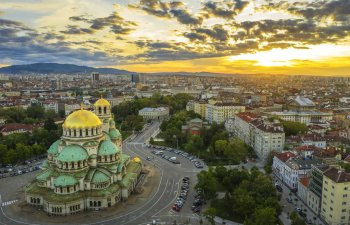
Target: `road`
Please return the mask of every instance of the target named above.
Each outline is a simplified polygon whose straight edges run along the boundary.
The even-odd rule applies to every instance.
[[[283,190],[282,195],[280,202],[280,204],[285,207],[283,207],[283,211],[280,216],[280,218],[285,225],[287,225],[291,224],[291,222],[289,218],[289,216],[294,210],[295,212],[297,207],[307,214],[306,219],[310,221],[312,223],[310,224],[319,225],[324,225],[324,221],[323,223],[318,216],[309,209],[305,202],[302,201],[296,194],[292,193],[288,187],[276,176],[272,175],[274,181],[277,181],[278,185],[282,187]],[[287,200],[287,198],[291,198],[293,202],[289,203]]]
[[[150,150],[144,145],[154,133],[158,131],[160,122],[154,122],[137,136],[128,138],[123,144],[123,152],[131,156],[137,156],[141,158],[144,163],[154,167],[160,171],[159,183],[149,198],[137,208],[126,213],[110,217],[105,220],[102,219],[97,222],[83,221],[79,224],[98,224],[111,225],[113,224],[124,225],[147,224],[156,219],[161,224],[165,224],[165,221],[172,222],[175,220],[179,223],[185,221],[199,221],[199,216],[191,212],[191,205],[193,201],[193,187],[196,182],[196,175],[200,170],[194,167],[193,163],[183,157],[176,155],[181,164],[176,165],[162,158],[158,157],[150,161],[146,160],[147,156],[151,156]],[[9,183],[5,184],[3,182],[0,186],[0,194],[4,203],[13,200],[14,192],[35,176],[36,172],[19,176],[22,178],[14,177],[5,178],[1,180]],[[189,196],[183,208],[180,213],[174,212],[171,208],[177,197],[177,194],[181,185],[181,181],[184,176],[190,176],[190,189]],[[0,218],[0,224],[12,225],[25,224],[44,224],[39,221],[35,221],[27,222],[20,219],[22,218],[10,218],[6,212],[10,209],[6,205],[0,204],[1,211]],[[168,156],[174,153],[167,152]]]

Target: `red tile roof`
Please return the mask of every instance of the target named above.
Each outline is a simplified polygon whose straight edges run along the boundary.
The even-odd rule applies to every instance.
[[[300,178],[299,181],[303,186],[307,188],[309,186],[310,182],[310,178],[308,177],[302,177],[304,178]]]
[[[255,119],[258,118],[258,115],[255,114],[250,112],[242,112],[238,114],[238,118],[239,117],[243,120],[249,123]]]
[[[282,153],[277,153],[275,156],[282,161],[285,162],[290,158],[297,156],[293,153],[291,152],[284,152]]]

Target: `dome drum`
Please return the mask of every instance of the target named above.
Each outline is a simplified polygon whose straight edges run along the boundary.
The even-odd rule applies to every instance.
[[[60,194],[70,194],[78,191],[79,189],[79,183],[74,177],[66,175],[61,175],[54,180],[54,184],[55,190],[54,188],[55,193]]]
[[[96,127],[75,128],[63,128],[63,137],[66,139],[76,140],[77,139],[88,139],[98,137],[102,135],[103,134],[102,130],[102,126],[98,126]]]

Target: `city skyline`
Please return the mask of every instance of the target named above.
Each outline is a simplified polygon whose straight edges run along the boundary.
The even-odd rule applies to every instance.
[[[72,63],[82,65],[101,67],[110,67],[137,72],[207,72],[253,74],[339,75],[349,75],[350,63],[350,15],[350,1],[341,0],[337,1],[281,1],[267,0],[245,1],[199,1],[193,0],[181,1],[137,0],[115,1],[100,1],[96,3],[92,1],[16,1],[8,2],[0,1],[0,59],[0,67],[15,64],[43,62]]]

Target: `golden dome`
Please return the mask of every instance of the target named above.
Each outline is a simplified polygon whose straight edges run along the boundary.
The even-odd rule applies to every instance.
[[[133,162],[137,163],[141,163],[141,159],[138,157],[134,157],[133,160]]]
[[[71,128],[75,129],[80,128],[90,128],[100,126],[102,123],[100,119],[92,112],[87,110],[81,109],[72,113],[68,116],[63,124],[63,127],[66,128]]]
[[[110,103],[105,99],[101,97],[101,98],[94,103],[95,108],[96,107],[101,106],[102,107],[106,106],[110,106]]]

